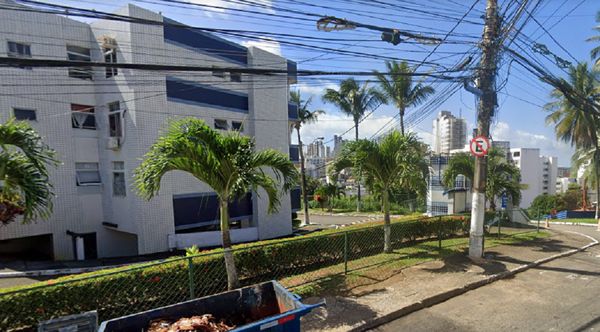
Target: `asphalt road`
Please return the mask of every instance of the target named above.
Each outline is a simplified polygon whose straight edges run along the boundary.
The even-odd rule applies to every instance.
[[[326,226],[339,225],[350,224],[354,222],[357,222],[365,220],[370,218],[367,216],[358,216],[336,215],[316,215],[310,214],[310,223],[312,224]],[[304,215],[300,213],[299,218],[303,221]]]
[[[502,280],[467,293],[437,305],[414,313],[377,328],[372,331],[500,331],[507,330],[530,331],[600,331],[600,246],[595,246],[584,252],[553,261],[518,274],[514,278]],[[595,227],[552,225],[552,228],[577,231],[599,239],[600,234]]]

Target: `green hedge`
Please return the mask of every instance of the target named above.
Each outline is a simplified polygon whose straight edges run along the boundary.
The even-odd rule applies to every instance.
[[[98,309],[100,321],[186,300],[193,296],[198,297],[217,293],[226,290],[226,276],[221,250],[214,250],[212,253],[145,264],[132,268],[120,268],[74,276],[60,278],[41,283],[0,291],[0,330],[6,330],[34,326],[41,320]],[[287,277],[343,262],[345,243],[349,260],[381,253],[383,249],[383,227],[380,223],[329,232],[325,235],[307,236],[300,238],[265,241],[266,244],[248,244],[236,246],[234,253],[241,283],[247,285],[262,281]],[[468,217],[438,217],[410,221],[392,222],[393,248],[399,248],[419,239],[434,238],[441,234],[444,238],[457,234],[466,233],[468,228]]]

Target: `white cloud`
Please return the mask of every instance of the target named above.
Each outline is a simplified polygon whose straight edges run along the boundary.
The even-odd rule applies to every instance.
[[[492,137],[497,140],[503,140],[510,141],[510,146],[516,148],[539,148],[542,155],[557,156],[558,158],[559,165],[569,165],[573,152],[573,148],[563,142],[557,140],[553,137],[548,137],[544,134],[534,133],[518,130],[512,130],[507,122],[498,122],[492,129]]]
[[[299,90],[303,96],[313,96],[313,98],[320,99],[324,92],[327,88],[331,88],[336,89],[337,85],[333,83],[323,82],[319,81],[315,81],[310,83],[306,82],[302,82],[297,84],[294,88]]]
[[[250,47],[252,46],[257,47],[273,54],[275,54],[281,56],[281,47],[280,43],[273,39],[268,37],[261,36],[261,38],[266,39],[268,40],[256,40],[244,41],[241,43],[243,46]]]
[[[309,144],[318,137],[324,137],[326,142],[332,140],[334,135],[340,135],[346,131],[354,125],[352,119],[340,113],[328,114],[321,115],[316,123],[304,125],[301,130],[302,139],[305,144]],[[359,138],[369,138],[376,133],[380,134],[385,133],[391,129],[398,129],[397,121],[392,120],[393,116],[386,115],[374,116],[372,115],[359,124]],[[432,136],[430,132],[425,131],[418,129],[412,129],[424,143],[431,144]],[[343,139],[353,140],[355,135],[354,128],[347,133],[343,135]],[[293,144],[298,143],[295,132],[292,136]],[[378,131],[384,126],[384,130]],[[328,145],[334,145],[330,141]]]

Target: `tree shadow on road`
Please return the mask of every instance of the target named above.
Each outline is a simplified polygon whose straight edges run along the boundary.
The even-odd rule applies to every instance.
[[[486,260],[482,260],[481,262],[476,262],[472,260],[467,256],[466,250],[465,253],[447,256],[441,259],[443,265],[438,268],[424,268],[423,270],[434,273],[457,273],[470,271],[474,267],[478,267],[483,270],[478,274],[487,275],[496,274],[502,272],[507,271],[507,266],[496,258],[499,254],[495,252],[486,252]]]
[[[528,242],[517,243],[511,244],[507,244],[508,246],[530,248],[535,247],[532,251],[543,252],[556,252],[556,253],[578,248],[575,246],[566,244],[566,243],[560,240],[554,239],[540,239],[540,240]]]
[[[343,326],[351,326],[358,323],[370,321],[376,317],[377,313],[368,306],[359,303],[350,297],[330,297],[326,297],[326,306],[314,309],[312,312],[302,318],[302,331],[327,330],[334,329]],[[302,302],[309,303],[313,303],[321,300],[317,298],[309,298]]]

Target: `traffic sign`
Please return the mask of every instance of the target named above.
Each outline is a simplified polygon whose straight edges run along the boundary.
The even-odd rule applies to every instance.
[[[477,136],[470,141],[470,150],[473,155],[477,157],[482,157],[486,155],[490,147],[490,143],[486,136]]]
[[[506,209],[507,207],[507,202],[508,198],[506,193],[503,193],[501,197],[501,207],[502,209]]]

